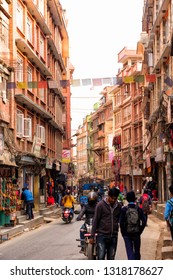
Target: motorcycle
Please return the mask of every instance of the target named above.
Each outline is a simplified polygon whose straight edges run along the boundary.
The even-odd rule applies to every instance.
[[[80,230],[83,230],[85,232],[84,235],[84,239],[76,239],[76,241],[80,241],[82,245],[78,245],[78,247],[82,247],[83,250],[81,251],[88,259],[89,260],[96,260],[97,254],[96,240],[96,236],[95,234],[94,241],[91,245],[90,242],[91,236],[92,224],[92,220],[91,218],[87,224],[85,221],[84,228]]]
[[[71,223],[72,219],[73,219],[74,215],[73,209],[69,208],[64,208],[62,212],[62,213],[61,217],[64,222],[67,223]]]

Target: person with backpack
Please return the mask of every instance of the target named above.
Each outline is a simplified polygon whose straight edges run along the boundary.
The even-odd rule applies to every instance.
[[[144,189],[144,193],[143,194],[139,199],[139,206],[143,211],[146,218],[146,226],[147,224],[148,218],[148,214],[149,214],[151,210],[152,200],[149,194],[148,195],[148,190],[146,189]]]
[[[164,219],[165,219],[167,223],[168,229],[170,229],[172,240],[173,242],[173,185],[172,185],[170,186],[169,187],[170,199],[167,200],[164,213]]]
[[[131,191],[127,193],[126,198],[128,205],[123,207],[121,210],[120,221],[120,228],[125,244],[128,260],[140,260],[141,258],[140,250],[141,244],[141,235],[146,225],[146,219],[142,209],[136,204],[136,197],[134,191]]]

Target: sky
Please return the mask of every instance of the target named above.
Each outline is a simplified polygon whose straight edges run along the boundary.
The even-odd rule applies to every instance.
[[[137,43],[140,39],[140,34],[142,30],[142,26],[143,0],[64,0],[60,0],[61,5],[66,11],[66,17],[68,20],[68,30],[70,46],[70,61],[75,69],[72,79],[99,78],[115,77],[118,70],[121,66],[117,61],[118,54],[125,46],[129,49],[136,49]],[[99,94],[102,91],[103,87],[95,87],[93,88],[84,86],[82,87],[71,87],[72,96],[71,103],[72,125],[72,133],[77,129],[79,125],[83,123],[83,118],[93,110],[93,104],[97,102],[100,97]]]

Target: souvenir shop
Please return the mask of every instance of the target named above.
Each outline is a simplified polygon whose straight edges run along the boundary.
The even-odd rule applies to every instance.
[[[16,224],[16,213],[19,209],[20,211],[21,204],[19,186],[18,188],[17,173],[17,169],[13,166],[4,165],[0,165],[0,226],[15,226]]]

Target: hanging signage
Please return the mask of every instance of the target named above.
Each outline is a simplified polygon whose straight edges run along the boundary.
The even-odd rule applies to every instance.
[[[38,157],[40,157],[41,145],[41,138],[34,136],[33,146],[32,147],[32,151],[34,154],[35,155]]]

